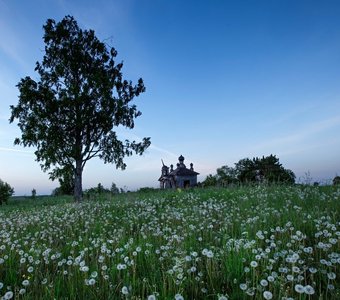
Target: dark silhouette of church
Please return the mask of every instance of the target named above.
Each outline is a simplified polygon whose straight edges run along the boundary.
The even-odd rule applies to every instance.
[[[173,170],[173,164],[170,165],[170,171],[168,166],[165,165],[163,161],[162,162],[163,165],[161,169],[161,175],[158,180],[160,183],[160,189],[177,188],[182,188],[193,187],[197,185],[197,177],[198,173],[194,171],[192,162],[190,165],[190,169],[187,168],[184,163],[184,158],[182,155],[178,158],[179,162],[177,164],[177,168]]]

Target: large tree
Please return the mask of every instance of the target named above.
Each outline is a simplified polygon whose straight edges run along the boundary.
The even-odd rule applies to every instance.
[[[8,183],[3,181],[0,178],[0,204],[1,206],[3,202],[7,204],[9,197],[10,197],[14,194],[14,190]]]
[[[19,94],[19,102],[17,106],[11,106],[11,112],[10,123],[18,118],[18,125],[22,132],[21,138],[16,138],[14,143],[26,146],[33,146],[37,148],[35,152],[36,158],[44,171],[50,170],[50,177],[55,180],[69,168],[73,169],[75,184],[74,194],[76,202],[82,200],[82,174],[86,162],[94,157],[98,157],[106,163],[114,163],[117,168],[125,169],[126,165],[122,159],[126,156],[130,156],[134,152],[141,155],[150,144],[150,138],[143,138],[140,142],[126,140],[121,142],[114,129],[120,125],[130,129],[134,127],[134,119],[142,114],[135,106],[130,104],[134,97],[139,95],[146,90],[141,78],[135,86],[131,81],[124,80],[121,72],[123,63],[115,63],[117,51],[99,40],[93,30],[82,30],[73,17],[67,16],[58,22],[49,18],[43,27],[45,31],[44,35],[45,51],[42,62],[37,62],[35,70],[39,75],[40,80],[36,81],[29,77],[22,78],[18,84]]]
[[[276,156],[271,154],[270,156],[259,158],[255,156],[252,160],[248,158],[242,159],[237,163],[235,165],[235,170],[237,177],[240,182],[255,182],[263,180],[270,183],[289,183],[291,184],[295,182],[295,174],[290,170],[283,167],[279,160]]]
[[[227,165],[217,168],[216,172],[217,182],[220,186],[227,186],[230,184],[237,183],[236,171],[234,168],[230,167]]]

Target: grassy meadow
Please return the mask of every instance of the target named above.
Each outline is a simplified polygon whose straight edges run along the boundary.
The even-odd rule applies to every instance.
[[[0,299],[221,299],[340,299],[340,188],[303,186],[277,187],[256,186],[225,189],[200,189],[120,194],[116,196],[105,195],[77,205],[73,203],[71,197],[12,198],[7,205],[0,206]]]

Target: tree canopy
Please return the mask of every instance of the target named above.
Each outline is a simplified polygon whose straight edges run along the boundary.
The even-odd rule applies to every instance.
[[[14,194],[14,190],[8,183],[3,181],[0,178],[0,204],[1,206],[3,202],[6,203],[8,202],[9,197],[13,195]]]
[[[216,185],[223,186],[235,183],[252,183],[256,182],[277,183],[284,183],[291,184],[295,182],[295,174],[290,170],[284,168],[277,157],[271,154],[270,156],[260,158],[256,157],[252,159],[246,158],[240,160],[236,163],[234,168],[225,165],[217,169],[217,175],[209,175],[203,183],[203,185]]]
[[[133,99],[145,91],[143,80],[139,79],[137,84],[133,85],[131,81],[123,79],[122,71],[123,63],[115,63],[117,51],[99,40],[93,30],[82,30],[72,16],[66,16],[59,23],[49,18],[43,27],[44,33],[45,52],[42,61],[36,63],[35,69],[39,76],[39,80],[35,81],[29,76],[22,78],[18,84],[19,94],[19,102],[17,106],[11,106],[11,112],[10,123],[17,119],[22,133],[20,138],[15,138],[15,144],[36,147],[35,155],[44,172],[50,170],[50,179],[62,178],[71,169],[74,175],[74,193],[76,201],[80,201],[82,197],[82,172],[87,161],[95,157],[102,159],[106,163],[113,163],[118,168],[125,169],[124,157],[135,153],[141,155],[150,144],[150,138],[143,138],[140,142],[126,140],[122,142],[117,136],[115,128],[121,126],[130,129],[134,128],[134,119],[142,115],[136,106],[129,104]]]

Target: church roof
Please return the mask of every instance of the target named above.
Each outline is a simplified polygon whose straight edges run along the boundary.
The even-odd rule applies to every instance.
[[[184,163],[184,158],[182,155],[178,158],[179,162],[176,169],[173,169],[173,165],[171,165],[170,172],[168,173],[169,168],[165,165],[163,161],[162,162],[163,166],[162,167],[162,174],[158,180],[159,181],[163,181],[170,180],[170,178],[174,178],[176,176],[195,176],[199,175],[199,173],[194,171],[193,169],[193,165],[191,162],[189,170]]]
[[[184,167],[179,167],[177,168],[171,172],[170,171],[169,175],[178,176],[195,176],[199,174],[199,173],[196,172],[192,170],[185,168],[187,167],[182,168]]]

